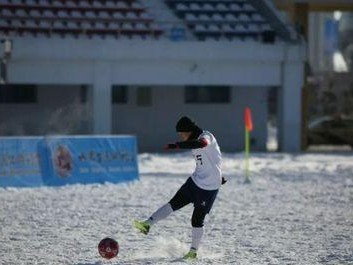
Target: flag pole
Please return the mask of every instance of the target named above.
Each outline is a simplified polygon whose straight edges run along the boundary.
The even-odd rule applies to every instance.
[[[250,134],[249,130],[245,127],[245,183],[250,183],[249,172],[249,162],[250,144]]]
[[[245,183],[250,183],[250,177],[249,179],[250,172],[250,168],[249,170],[250,165],[249,161],[250,151],[250,133],[253,129],[253,124],[251,114],[251,109],[247,107],[245,109],[244,122],[245,120]]]

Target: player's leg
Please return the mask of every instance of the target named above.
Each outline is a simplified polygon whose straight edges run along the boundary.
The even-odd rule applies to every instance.
[[[153,225],[161,220],[162,220],[168,217],[173,211],[172,207],[171,207],[170,203],[167,203],[155,211],[147,220],[143,221],[134,221],[134,225],[141,233],[148,234],[149,231],[152,225]]]
[[[199,207],[195,207],[193,212],[191,221],[192,227],[192,241],[191,246],[189,252],[184,255],[183,259],[188,260],[193,260],[197,258],[197,251],[204,233],[204,221],[206,214],[207,216],[207,212],[205,212],[203,208]]]
[[[161,207],[152,214],[147,221],[150,225],[153,225],[161,220],[162,220],[168,217],[173,211],[172,207],[171,207],[170,203],[167,203]]]
[[[197,251],[198,249],[204,233],[204,223],[205,217],[207,213],[204,209],[204,208],[199,207],[195,207],[192,216],[191,220],[192,228],[192,241],[191,246],[189,252],[185,254],[184,259],[196,259],[197,257]]]
[[[189,183],[187,180],[179,189],[169,202],[161,207],[155,212],[154,212],[148,220],[151,225],[152,225],[164,219],[169,216],[172,212],[178,210],[191,202],[190,192],[189,187]]]
[[[184,259],[195,259],[197,256],[197,252],[204,233],[204,221],[206,216],[210,211],[212,207],[218,192],[218,190],[208,191],[197,188],[194,204],[194,209],[193,214],[191,219],[192,229],[192,241],[190,249],[188,253],[184,257]]]
[[[150,230],[151,226],[164,219],[168,217],[172,212],[177,210],[183,207],[191,202],[190,191],[190,180],[188,179],[180,188],[169,202],[161,207],[150,216],[147,220],[143,221],[134,221],[134,226],[141,232],[145,234],[148,234],[149,230]]]
[[[169,202],[170,205],[173,211],[176,211],[182,208],[192,202],[193,202],[192,194],[193,188],[193,182],[191,178],[188,178],[187,180],[180,188],[172,198]]]

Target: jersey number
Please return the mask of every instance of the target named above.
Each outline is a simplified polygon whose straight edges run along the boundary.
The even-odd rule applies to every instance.
[[[200,165],[203,165],[202,158],[202,156],[200,155],[196,155],[196,160],[200,162]]]

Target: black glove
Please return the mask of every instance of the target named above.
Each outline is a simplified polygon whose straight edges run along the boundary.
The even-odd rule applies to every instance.
[[[179,148],[177,144],[173,143],[169,143],[171,144],[167,144],[165,147],[165,149],[168,149],[166,150],[171,149],[178,149]]]
[[[228,181],[223,177],[222,177],[222,181],[221,184],[223,185]]]

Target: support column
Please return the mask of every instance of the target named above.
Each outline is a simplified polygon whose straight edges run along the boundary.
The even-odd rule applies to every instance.
[[[306,61],[304,69],[302,92],[302,113],[301,136],[301,150],[305,150],[307,146],[307,136],[308,114],[308,89],[307,78],[309,74],[309,61]],[[310,9],[308,3],[295,3],[294,6],[293,18],[296,24],[300,25],[303,31],[303,36],[307,43],[310,41],[309,37],[309,15]]]
[[[279,127],[278,125],[279,133],[279,147],[281,151],[288,152],[297,152],[301,151],[301,135],[302,113],[302,88],[304,84],[303,80],[304,70],[304,62],[301,55],[300,47],[289,47],[287,56],[282,67],[282,88],[280,89],[279,104]]]
[[[293,21],[298,25],[301,27],[302,33],[305,39],[306,40],[307,40],[308,34],[308,23],[309,15],[308,17],[309,11],[309,4],[307,3],[295,3],[293,13]]]
[[[111,86],[110,71],[111,71],[109,63],[100,62],[96,62],[94,68],[94,77],[92,89],[92,96],[93,118],[93,134],[110,134],[112,126],[112,113],[111,90]]]

